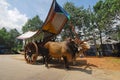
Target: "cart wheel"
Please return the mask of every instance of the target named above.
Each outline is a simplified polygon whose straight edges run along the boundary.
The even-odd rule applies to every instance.
[[[32,43],[28,43],[25,47],[25,55],[24,55],[26,62],[30,64],[34,64],[36,62],[38,55],[38,48],[36,43],[34,42],[30,42]]]

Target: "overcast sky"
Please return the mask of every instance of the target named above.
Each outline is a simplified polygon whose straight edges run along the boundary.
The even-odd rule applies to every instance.
[[[11,29],[15,28],[19,31],[21,31],[22,26],[23,26],[28,19],[32,18],[37,15],[39,15],[40,19],[42,19],[44,21],[47,15],[52,2],[52,0],[0,0],[0,28],[4,27],[8,29],[8,30]],[[83,6],[84,8],[88,8],[90,4],[91,7],[96,4],[96,2],[100,1],[98,0],[57,0],[57,1],[63,8],[63,5],[67,2],[73,2],[75,6],[79,6],[77,7]]]

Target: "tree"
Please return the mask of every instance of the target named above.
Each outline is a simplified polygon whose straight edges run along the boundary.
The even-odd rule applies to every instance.
[[[15,48],[17,48],[18,44],[16,37],[20,34],[16,29],[12,29],[9,31],[8,32],[5,28],[1,28],[3,29],[0,29],[0,45],[2,45],[11,49],[12,50]]]
[[[100,1],[96,3],[96,5],[92,8],[94,8],[95,18],[96,27],[98,28],[100,37],[101,44],[102,46],[102,33],[104,33],[106,37],[107,35],[108,37],[111,36],[111,31],[112,33],[114,29],[113,28],[113,27],[115,23],[115,21],[119,21],[118,20],[120,21],[120,9],[119,8],[120,4],[120,0],[100,0]]]
[[[9,46],[10,41],[9,43],[10,36],[6,29],[4,28],[3,27],[0,31],[0,44],[3,45],[8,45],[9,48],[10,44]]]
[[[104,6],[104,8],[107,12],[106,11],[106,16],[112,17],[112,19],[116,19],[120,20],[120,7],[119,9],[120,5],[120,0],[111,0],[113,1],[109,0],[105,0],[104,4],[103,8]]]
[[[17,49],[19,47],[16,47],[23,44],[17,44],[19,43],[17,39],[15,38],[21,34],[15,29],[11,29],[9,32],[10,37],[10,41],[9,41],[11,46],[13,49]]]
[[[75,25],[76,27],[77,23],[80,24],[78,21],[78,17],[76,16],[80,16],[76,14],[77,10],[77,9],[74,5],[74,4],[70,2],[66,2],[68,3],[65,3],[64,8],[69,14],[70,15],[70,19],[66,25],[65,25],[63,37],[64,36],[74,37],[74,33],[72,32],[71,23],[74,27]]]
[[[89,20],[90,22],[89,17],[88,10],[87,10],[82,7],[78,7],[74,6],[74,4],[70,2],[68,2],[64,5],[64,9],[70,14],[70,20],[68,22],[68,26],[67,24],[64,31],[66,31],[67,31],[67,32],[64,33],[67,33],[68,32],[69,29],[69,31],[70,35],[72,31],[71,30],[70,24],[72,24],[72,27],[73,25],[76,31],[76,28],[78,32],[82,29],[80,28],[84,28],[83,31],[85,34],[87,32],[86,29],[87,28],[91,25],[90,24]],[[73,35],[75,35],[74,32]]]
[[[102,26],[105,31],[109,31],[113,29],[113,25],[115,24],[115,21],[120,21],[120,7],[119,9],[120,5],[120,0],[100,0],[94,7],[94,12],[96,13],[96,17],[98,21],[97,20],[98,25],[101,24],[99,25],[103,25]]]
[[[44,22],[40,19],[39,18],[38,14],[37,16],[36,16],[33,18],[28,20],[25,25],[24,25],[22,29],[23,33],[29,31],[34,31],[40,29],[43,23]]]

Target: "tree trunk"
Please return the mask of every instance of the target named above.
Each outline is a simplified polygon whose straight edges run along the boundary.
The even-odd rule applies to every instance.
[[[102,37],[102,33],[101,35],[102,32],[99,28],[100,34],[99,32],[100,38],[101,47],[100,45],[101,51],[99,52],[99,56],[102,57],[103,55],[103,48]]]
[[[95,36],[95,31],[93,34],[93,39],[95,47],[95,52],[96,56],[99,56],[97,49],[96,45],[97,47]]]

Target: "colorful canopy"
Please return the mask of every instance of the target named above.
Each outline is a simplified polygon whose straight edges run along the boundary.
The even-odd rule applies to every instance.
[[[53,0],[53,2],[47,17],[43,26],[42,29],[43,30],[50,32],[50,33],[59,34],[64,26],[68,19],[70,19],[70,15],[55,1],[57,0]]]

